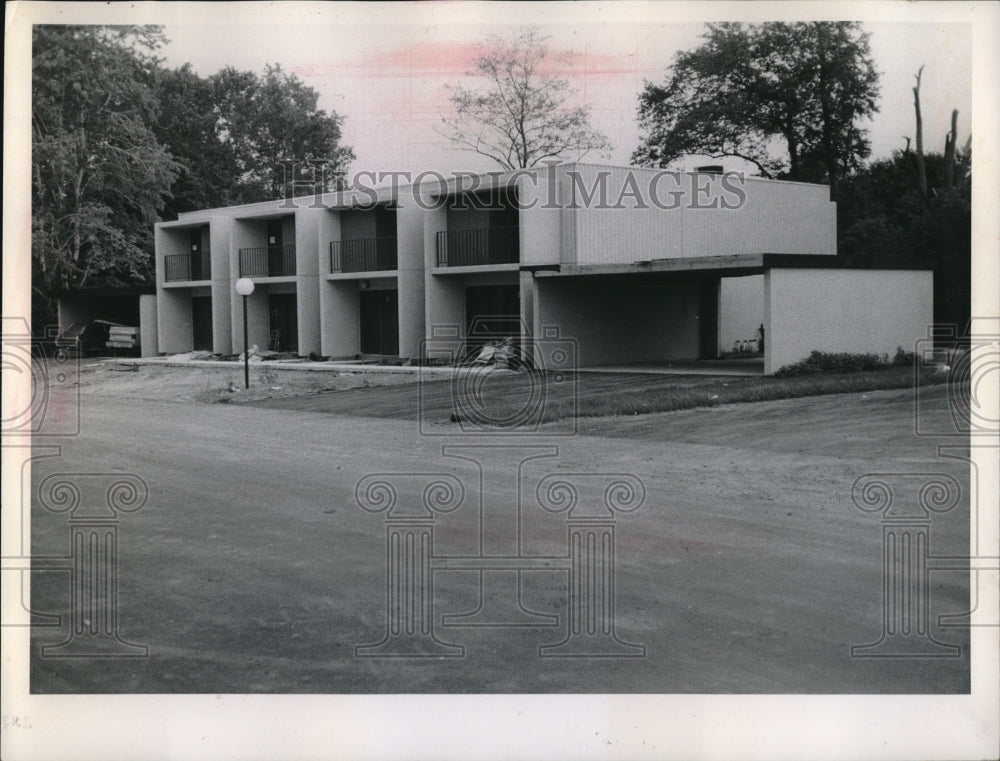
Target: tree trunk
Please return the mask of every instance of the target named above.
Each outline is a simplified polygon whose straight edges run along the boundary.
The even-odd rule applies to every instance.
[[[921,66],[916,76],[916,84],[913,88],[916,126],[916,135],[915,139],[916,147],[916,154],[917,176],[918,187],[925,202],[928,198],[928,190],[925,161],[923,149],[922,126],[922,119],[920,105],[919,92],[923,66]]]
[[[945,178],[944,183],[946,192],[951,191],[955,185],[955,152],[957,136],[957,127],[958,109],[952,110],[951,125],[951,129],[945,140]]]
[[[816,26],[819,42],[817,47],[819,54],[818,68],[820,101],[822,122],[821,129],[824,162],[826,165],[830,187],[831,200],[836,201],[838,197],[839,185],[839,169],[833,135],[833,109],[830,99],[830,88],[828,83],[827,34],[823,22],[818,22]]]

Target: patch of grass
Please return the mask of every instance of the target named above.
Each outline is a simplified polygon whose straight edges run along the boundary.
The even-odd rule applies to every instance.
[[[581,417],[596,417],[645,414],[739,403],[755,402],[844,393],[854,393],[878,390],[913,388],[915,380],[913,368],[881,365],[879,369],[864,372],[778,377],[773,376],[701,378],[697,384],[679,382],[678,378],[663,375],[662,384],[633,389],[620,389],[610,393],[589,394],[582,383],[578,397],[574,401],[571,384],[551,385],[541,417],[541,422],[551,422],[577,415]],[[520,400],[506,398],[486,400],[490,415],[494,420],[513,415],[519,407]],[[947,373],[921,369],[918,382],[923,386],[947,383]]]

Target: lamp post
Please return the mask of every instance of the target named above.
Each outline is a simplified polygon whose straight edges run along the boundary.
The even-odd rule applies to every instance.
[[[242,296],[243,300],[243,331],[244,353],[245,388],[249,390],[249,356],[248,333],[247,302],[247,297],[253,293],[255,287],[253,281],[248,278],[241,278],[236,281],[235,287],[238,294]]]

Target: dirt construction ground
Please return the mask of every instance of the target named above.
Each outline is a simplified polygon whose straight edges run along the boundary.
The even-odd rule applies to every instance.
[[[79,392],[80,433],[34,450],[31,548],[34,556],[66,556],[71,519],[41,506],[38,491],[54,473],[80,480],[84,500],[105,498],[82,474],[135,475],[149,492],[143,508],[118,517],[118,635],[147,649],[141,657],[96,659],[43,656],[39,648],[68,640],[73,607],[69,572],[57,569],[33,572],[31,609],[63,617],[32,629],[31,690],[40,693],[961,693],[970,690],[968,630],[939,619],[969,608],[968,573],[947,569],[931,572],[929,594],[906,613],[914,623],[925,612],[928,628],[903,642],[953,657],[919,658],[861,657],[851,646],[875,643],[883,636],[883,514],[861,511],[851,499],[854,483],[868,474],[887,474],[898,506],[914,500],[928,474],[940,474],[962,491],[955,507],[934,516],[929,526],[932,555],[959,556],[969,547],[969,463],[937,454],[944,439],[915,435],[913,390],[817,397],[620,418],[583,418],[574,433],[558,422],[518,434],[472,435],[447,419],[376,415],[381,400],[420,399],[414,376],[273,377],[274,395],[333,389],[295,410],[296,401],[222,405],[231,377],[162,368],[126,372],[84,368],[79,385],[51,392],[69,410]],[[946,385],[920,394],[922,420],[932,432],[953,428]],[[631,484],[633,500],[604,491],[615,481]],[[342,393],[365,397],[364,405],[335,403]],[[582,555],[572,555],[574,531],[583,531]],[[434,481],[450,485],[450,495],[433,491]],[[402,573],[387,576],[396,560]]]

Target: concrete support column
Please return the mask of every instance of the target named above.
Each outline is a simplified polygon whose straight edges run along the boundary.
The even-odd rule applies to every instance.
[[[320,340],[320,354],[328,357],[357,352],[353,351],[339,351],[338,347],[342,339],[340,333],[344,327],[338,319],[339,304],[335,303],[339,295],[336,281],[327,280],[326,276],[330,273],[330,243],[341,239],[340,211],[326,208],[317,220],[318,234],[317,266],[318,278],[318,297]]]
[[[327,214],[325,208],[300,208],[295,214],[296,274],[296,294],[298,333],[298,353],[303,356],[321,351],[321,326],[319,297],[320,281],[319,259],[320,241],[319,235],[321,222]]]
[[[140,295],[139,299],[140,317],[140,344],[142,357],[154,357],[158,355],[157,301],[157,297],[152,295]]]
[[[338,357],[360,354],[360,329],[358,280],[332,280],[323,282],[322,289],[324,298],[323,313],[323,334],[322,355]]]
[[[244,351],[243,341],[242,314],[243,316],[242,299],[235,293],[235,283],[239,278],[239,249],[264,245],[262,222],[232,219],[229,241],[229,282],[227,288],[230,293],[230,341],[234,354]],[[263,288],[258,284],[255,294]],[[255,343],[251,333],[250,342]],[[265,307],[265,325],[267,315]]]
[[[190,289],[159,289],[157,308],[158,339],[157,346],[159,352],[167,354],[181,353],[191,351],[193,347],[193,325]]]
[[[210,240],[208,249],[211,256],[211,272],[212,282],[211,287],[213,334],[213,352],[220,354],[229,354],[233,352],[232,307],[232,301],[235,297],[235,281],[230,268],[230,241],[232,233],[233,221],[228,217],[214,217],[209,224]]]
[[[399,355],[403,357],[420,358],[422,340],[425,336],[425,287],[424,210],[419,207],[412,196],[402,194],[397,203],[396,219],[397,229],[397,255],[398,323]]]
[[[524,352],[530,361],[537,367],[538,358],[535,354],[535,347],[532,340],[537,335],[534,326],[535,305],[537,290],[534,276],[529,272],[521,271],[519,280],[520,290],[520,299],[521,345]]]

